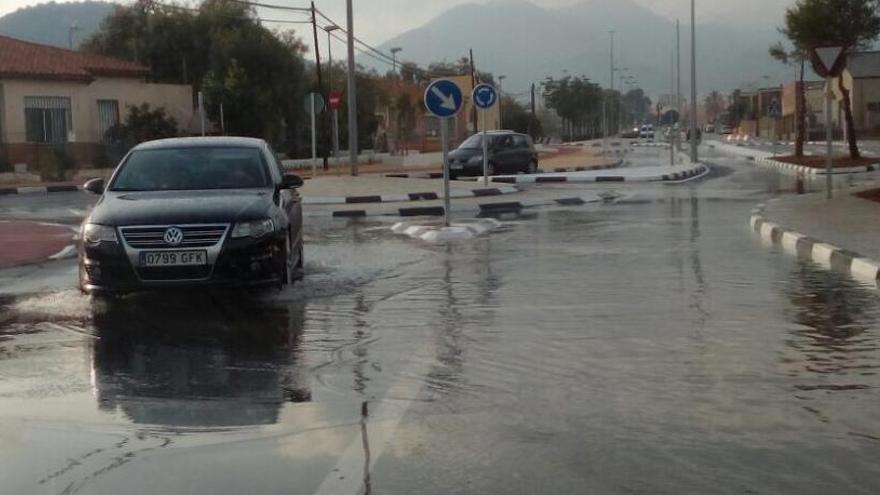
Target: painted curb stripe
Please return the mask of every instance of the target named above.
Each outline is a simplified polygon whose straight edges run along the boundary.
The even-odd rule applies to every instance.
[[[363,217],[367,216],[367,212],[364,210],[348,210],[344,211],[333,211],[333,217],[342,218],[352,218]]]
[[[595,182],[625,182],[626,178],[622,176],[599,176],[595,178]]]
[[[476,197],[497,196],[505,194],[501,189],[497,188],[488,188],[486,189],[475,189],[470,192]]]
[[[750,216],[750,224],[753,230],[759,233],[762,239],[771,243],[782,247],[785,252],[804,258],[809,259],[829,269],[847,272],[854,278],[867,283],[876,285],[880,279],[880,263],[863,257],[856,253],[833,245],[821,242],[802,234],[785,230],[773,223],[767,221],[758,213]]]
[[[346,204],[374,203],[382,202],[382,196],[358,196],[356,197],[346,197]]]
[[[410,193],[408,196],[411,201],[424,200],[435,200],[439,199],[437,193],[431,192],[421,192],[419,193]]]

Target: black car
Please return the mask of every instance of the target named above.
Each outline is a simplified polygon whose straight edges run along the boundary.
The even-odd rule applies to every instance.
[[[85,183],[85,190],[102,196],[82,225],[79,243],[79,276],[81,289],[86,293],[110,294],[177,286],[235,286],[276,284],[280,286],[290,283],[303,263],[303,247],[301,199],[297,189],[304,183],[300,177],[284,173],[269,145],[260,139],[208,137],[158,140],[138,145],[125,156],[105,187],[103,179],[95,179]]]
[[[506,131],[495,131],[487,133],[488,143],[488,175],[524,173],[532,174],[537,173],[538,165],[538,156],[530,136]],[[454,179],[460,176],[483,176],[483,134],[475,134],[467,139],[455,150],[449,153],[448,162],[450,173],[450,178]]]

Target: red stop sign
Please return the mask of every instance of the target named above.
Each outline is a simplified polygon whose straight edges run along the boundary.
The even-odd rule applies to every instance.
[[[331,91],[329,94],[329,108],[332,110],[338,110],[341,105],[342,97],[342,93],[339,91]]]

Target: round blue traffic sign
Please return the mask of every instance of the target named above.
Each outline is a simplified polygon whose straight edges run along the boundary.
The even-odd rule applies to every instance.
[[[454,81],[447,79],[440,79],[432,82],[426,90],[424,97],[424,102],[428,111],[435,116],[441,118],[449,118],[454,116],[461,110],[464,100],[462,92],[460,88]]]
[[[475,87],[472,95],[472,99],[476,107],[482,110],[487,110],[493,107],[498,102],[498,94],[495,88],[488,84],[480,84]]]

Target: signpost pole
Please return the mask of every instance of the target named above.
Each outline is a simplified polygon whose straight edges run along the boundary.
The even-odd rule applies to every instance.
[[[482,139],[483,157],[484,187],[488,187],[489,183],[488,172],[488,144],[487,125],[486,110],[481,111],[482,123]]]
[[[827,148],[826,149],[826,179],[827,199],[833,199],[833,194],[832,190],[833,184],[832,180],[833,162],[833,137],[831,111],[832,111],[832,90],[833,78],[829,76],[826,79],[826,99],[825,112]]]
[[[441,130],[443,174],[444,190],[444,222],[446,227],[450,227],[450,209],[451,205],[450,198],[450,183],[448,157],[448,119],[444,118],[440,118]]]
[[[333,144],[334,148],[334,153],[336,165],[338,166],[340,160],[339,135],[339,130],[338,109],[333,109],[333,126],[334,140]]]
[[[312,163],[312,176],[313,178],[317,176],[317,164],[316,119],[315,94],[313,91],[310,95],[310,106],[311,128]]]

